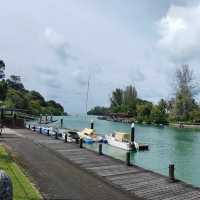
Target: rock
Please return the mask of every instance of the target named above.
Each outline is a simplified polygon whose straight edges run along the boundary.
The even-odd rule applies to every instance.
[[[12,182],[10,178],[6,173],[5,171],[1,170],[0,171],[0,200],[12,200],[13,198],[13,189]]]

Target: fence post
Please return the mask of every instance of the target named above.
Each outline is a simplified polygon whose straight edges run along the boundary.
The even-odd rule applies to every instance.
[[[175,179],[174,173],[175,169],[174,164],[169,164],[169,179],[172,181],[176,180]]]
[[[126,153],[126,165],[128,166],[132,165],[130,163],[130,154],[131,156],[130,151],[129,151],[127,152]]]
[[[102,148],[102,143],[100,143],[99,146],[99,155],[103,155]]]

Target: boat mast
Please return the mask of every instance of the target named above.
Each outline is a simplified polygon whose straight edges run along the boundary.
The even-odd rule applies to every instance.
[[[87,117],[88,104],[89,91],[90,83],[90,76],[89,74],[87,85],[86,98],[86,115]]]

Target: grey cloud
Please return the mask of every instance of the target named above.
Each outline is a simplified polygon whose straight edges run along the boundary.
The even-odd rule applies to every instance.
[[[76,60],[78,59],[77,56],[75,56],[71,55],[70,50],[70,45],[67,41],[66,43],[64,36],[60,34],[54,30],[50,28],[46,28],[44,32],[44,36],[46,39],[50,47],[52,48],[59,59],[63,64],[67,64],[67,63],[69,59]]]
[[[200,33],[200,26],[199,22],[200,14],[200,3],[194,5],[177,6],[173,5],[171,6],[166,14],[159,22],[158,26],[158,30],[160,34],[160,39],[158,43],[159,47],[163,52],[172,62],[177,63],[182,63],[189,62],[195,59],[199,58],[200,50],[200,41],[199,37]]]
[[[58,72],[57,68],[53,67],[55,68],[51,68],[47,66],[36,66],[34,67],[35,71],[36,71],[42,74],[53,75],[54,76],[58,74]]]

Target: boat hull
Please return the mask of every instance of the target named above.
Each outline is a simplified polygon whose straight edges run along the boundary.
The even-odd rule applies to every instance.
[[[134,149],[134,145],[130,144],[132,143],[122,142],[118,141],[113,138],[114,137],[109,136],[105,136],[107,141],[109,145],[122,149],[129,151],[133,150]]]

